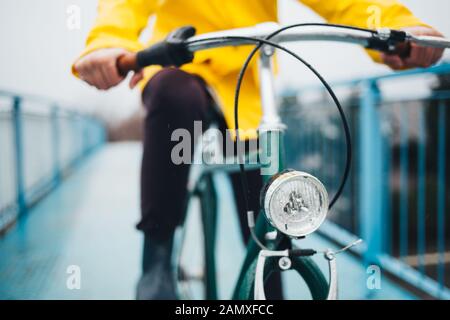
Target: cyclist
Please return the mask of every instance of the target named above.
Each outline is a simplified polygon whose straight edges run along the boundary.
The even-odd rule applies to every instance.
[[[205,129],[210,119],[213,102],[220,106],[220,121],[222,129],[228,127],[233,129],[233,102],[235,82],[242,63],[251,49],[244,47],[228,47],[198,52],[193,62],[178,69],[170,68],[150,67],[133,75],[129,83],[131,89],[140,84],[142,91],[142,100],[147,112],[144,127],[144,149],[141,173],[141,220],[137,227],[144,232],[143,274],[138,284],[137,299],[176,299],[175,288],[170,266],[170,260],[174,230],[182,219],[189,164],[175,165],[171,159],[171,151],[177,142],[171,140],[172,130],[183,127],[193,133],[195,121],[203,121]],[[198,34],[226,29],[249,26],[264,22],[277,20],[277,0],[271,0],[109,0],[99,0],[97,19],[87,39],[86,48],[73,65],[73,73],[91,85],[101,90],[112,88],[124,80],[116,68],[116,60],[127,51],[137,51],[145,47],[139,40],[140,33],[147,25],[150,17],[154,17],[152,36],[148,44],[160,41],[172,30],[185,25],[194,25]],[[330,22],[361,27],[367,27],[372,14],[370,7],[376,6],[379,10],[380,27],[386,27],[406,30],[415,35],[441,36],[441,34],[414,16],[405,6],[395,0],[299,0]],[[240,115],[240,127],[245,130],[257,128],[261,114],[255,65],[244,82],[241,95],[242,111]],[[443,50],[419,47],[413,44],[410,56],[406,58],[369,52],[374,61],[385,63],[393,69],[416,67],[428,67],[440,59]],[[248,172],[250,196],[250,209],[258,213],[259,195],[262,181],[258,171]],[[242,189],[237,176],[231,176],[243,229],[247,231],[243,209]],[[274,278],[270,285],[271,298],[281,298],[281,287],[279,278]],[[251,139],[256,137],[250,133],[242,138]],[[248,233],[244,231],[244,240],[248,240]]]

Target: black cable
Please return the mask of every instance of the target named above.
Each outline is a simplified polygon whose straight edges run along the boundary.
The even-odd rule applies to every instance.
[[[352,155],[351,138],[350,131],[346,117],[342,107],[337,97],[331,87],[318,71],[307,62],[292,51],[283,46],[267,40],[286,30],[297,27],[316,26],[323,26],[334,27],[375,33],[377,31],[349,26],[345,26],[333,24],[313,23],[303,23],[287,26],[279,29],[269,35],[264,39],[250,37],[228,36],[194,40],[189,43],[202,42],[206,42],[212,40],[227,40],[232,39],[253,41],[258,43],[249,55],[241,68],[238,78],[235,92],[234,107],[236,138],[236,147],[239,142],[239,127],[238,114],[240,90],[245,73],[248,68],[249,64],[256,53],[265,44],[276,48],[286,52],[298,60],[314,73],[328,91],[338,109],[344,129],[346,142],[346,164],[343,176],[339,188],[329,204],[329,208],[331,209],[342,193],[349,175],[351,166]],[[249,211],[248,183],[245,171],[245,164],[239,151],[238,156],[241,179],[242,186],[244,190],[244,199],[247,212]]]

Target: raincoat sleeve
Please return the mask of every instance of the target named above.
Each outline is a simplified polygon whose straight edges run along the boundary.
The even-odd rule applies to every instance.
[[[98,49],[105,48],[123,48],[132,51],[137,51],[143,48],[142,44],[139,40],[139,36],[142,30],[147,26],[149,18],[155,11],[157,0],[98,0],[97,16],[93,27],[88,35],[85,48],[77,60],[87,54]],[[72,73],[76,73],[72,65]]]

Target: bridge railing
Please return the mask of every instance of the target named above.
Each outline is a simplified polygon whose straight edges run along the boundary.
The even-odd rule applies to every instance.
[[[0,91],[0,234],[4,231],[50,190],[59,184],[64,177],[73,169],[80,160],[105,141],[105,131],[103,125],[95,118],[62,108],[55,103],[38,97],[19,95],[13,93]]]
[[[350,178],[343,196],[330,213],[329,220],[320,230],[322,234],[339,243],[346,244],[358,237],[364,238],[364,245],[355,249],[366,264],[375,264],[431,297],[450,299],[450,186],[450,170],[448,166],[450,147],[450,64],[444,64],[430,69],[409,71],[337,84],[333,86],[342,100],[349,119],[352,134],[354,157]],[[336,191],[345,166],[345,146],[341,123],[336,110],[323,90],[316,88],[287,92],[283,95],[282,112],[288,126],[286,142],[288,149],[297,151],[288,155],[288,164],[294,168],[314,174],[323,181],[331,195]]]

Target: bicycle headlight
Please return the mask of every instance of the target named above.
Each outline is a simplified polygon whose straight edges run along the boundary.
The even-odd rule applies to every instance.
[[[286,170],[275,176],[270,180],[262,191],[261,198],[265,213],[267,219],[276,229],[285,234],[292,237],[300,237],[308,235],[318,229],[325,219],[328,211],[328,195],[326,190],[322,183],[316,178],[306,173],[292,170]]]

